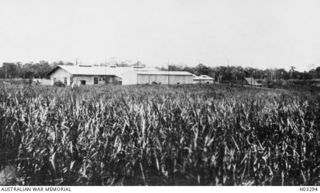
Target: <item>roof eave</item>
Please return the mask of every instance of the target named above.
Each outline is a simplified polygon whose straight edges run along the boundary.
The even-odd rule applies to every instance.
[[[52,74],[57,70],[62,67],[59,66],[54,67],[48,74],[47,72],[47,76],[51,76],[51,74]]]

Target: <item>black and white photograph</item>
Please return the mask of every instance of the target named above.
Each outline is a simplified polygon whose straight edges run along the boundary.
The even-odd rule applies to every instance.
[[[78,186],[89,192],[91,187],[99,187],[100,191],[113,186],[134,187],[206,187],[211,193],[217,186],[221,192],[227,187],[290,187],[299,192],[317,192],[320,181],[320,0],[314,0],[0,0],[0,192],[25,191],[75,192]]]

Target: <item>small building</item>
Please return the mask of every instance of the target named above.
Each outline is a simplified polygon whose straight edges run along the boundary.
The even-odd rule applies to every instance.
[[[48,74],[50,76],[51,84],[52,86],[57,82],[61,82],[65,85],[70,85],[74,84],[79,85],[93,85],[116,84],[128,85],[141,84],[193,84],[193,76],[191,73],[183,71],[161,71],[153,68],[139,67],[118,67],[112,66],[108,67],[94,66],[74,66],[62,65],[55,68]]]
[[[193,79],[193,83],[196,84],[212,84],[214,83],[214,79],[211,77],[207,75],[202,75],[198,76],[194,75]]]
[[[38,79],[34,78],[33,80],[32,78],[32,83],[38,85],[51,85],[51,80],[49,79],[44,78],[40,79],[41,78]]]
[[[248,85],[255,86],[262,86],[262,84],[257,82],[254,78],[250,77],[246,78],[245,79]]]

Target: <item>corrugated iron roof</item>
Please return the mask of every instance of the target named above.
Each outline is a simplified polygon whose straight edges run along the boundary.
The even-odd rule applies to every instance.
[[[82,66],[63,65],[59,65],[49,73],[49,75],[55,71],[59,68],[60,68],[66,71],[71,74],[76,75],[93,75],[91,76],[98,75],[112,75],[119,76],[124,73],[130,71],[153,71],[157,71],[157,69],[153,68],[147,68],[139,69],[132,67],[115,67],[105,66],[107,67],[99,66],[88,66],[90,65]]]
[[[201,76],[197,76],[192,79],[194,80],[213,80],[213,78],[207,75],[199,75]]]
[[[108,75],[112,75],[121,77],[124,73],[129,72],[140,74],[151,75],[186,75],[190,76],[194,74],[184,71],[162,71],[158,70],[155,68],[147,68],[149,67],[143,68],[139,68],[139,69],[132,67],[114,67],[106,66],[108,67],[94,66],[79,66],[65,65],[61,65],[59,66],[58,66],[49,73],[49,75],[55,71],[59,68],[60,68],[66,71],[71,74],[76,75],[87,75],[91,76]]]
[[[185,71],[137,71],[138,74],[149,75],[174,75],[187,76],[191,76],[194,75],[190,73]]]
[[[87,66],[83,67],[85,66],[78,67],[80,66],[76,66],[60,65],[62,66],[58,66],[63,69],[69,73],[75,75],[119,75],[126,71],[128,71],[131,69],[128,67],[115,68],[109,67],[93,66],[91,67]]]

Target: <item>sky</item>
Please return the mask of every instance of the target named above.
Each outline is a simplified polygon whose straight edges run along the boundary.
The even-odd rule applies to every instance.
[[[210,66],[230,65],[247,67],[266,68],[283,68],[288,69],[292,66],[301,71],[320,65],[320,0],[314,0],[152,0],[0,0],[0,62],[36,62],[42,60],[51,62],[60,60],[74,62],[76,59],[86,64],[97,63],[113,60],[134,62],[138,60],[149,66],[165,66],[169,63],[179,65],[194,66],[200,63]]]

